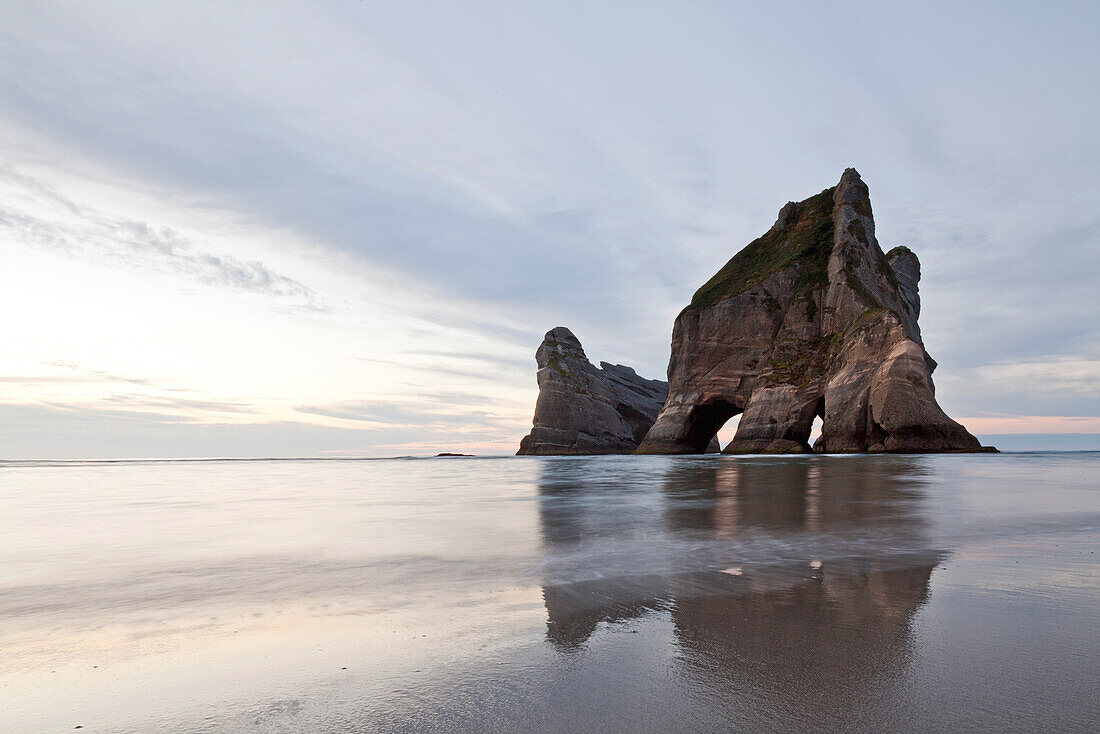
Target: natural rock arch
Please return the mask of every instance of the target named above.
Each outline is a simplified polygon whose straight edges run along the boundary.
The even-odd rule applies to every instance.
[[[913,452],[982,450],[977,440],[941,410],[935,399],[931,373],[936,365],[924,349],[919,328],[919,260],[904,246],[884,254],[877,241],[868,189],[854,169],[847,169],[836,186],[804,201],[783,206],[772,229],[737,253],[696,295],[674,322],[667,399],[638,453],[700,453],[724,421],[741,412],[736,436],[724,450],[728,453],[807,453],[814,416],[823,417],[823,432],[814,449],[829,452]]]
[[[692,453],[704,453],[716,438],[718,432],[725,423],[742,412],[740,408],[731,402],[720,399],[716,399],[710,402],[696,405],[689,414],[685,428],[685,443],[697,449]]]

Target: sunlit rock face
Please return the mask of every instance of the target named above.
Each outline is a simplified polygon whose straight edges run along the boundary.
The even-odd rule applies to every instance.
[[[674,322],[667,401],[639,448],[639,453],[701,453],[726,421],[741,413],[737,433],[725,453],[810,453],[808,440],[815,415],[823,417],[823,433],[813,449],[822,452],[943,452],[983,450],[976,438],[945,414],[936,402],[931,374],[936,365],[925,350],[918,325],[920,265],[915,255],[902,246],[885,255],[877,242],[868,188],[854,169],[846,169],[838,184],[802,202],[785,204],[772,228],[739,252],[697,292]]]
[[[566,327],[556,327],[547,333],[536,353],[539,390],[531,433],[522,440],[518,455],[605,454],[630,453],[636,449],[655,419],[667,395],[667,382],[639,377],[632,368],[603,362],[598,369],[589,362],[578,339]]]

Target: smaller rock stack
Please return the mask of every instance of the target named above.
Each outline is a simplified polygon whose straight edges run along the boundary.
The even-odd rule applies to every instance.
[[[601,368],[596,368],[589,362],[579,341],[568,328],[557,327],[547,332],[536,354],[538,369],[537,377],[540,390],[536,405],[531,433],[522,439],[518,455],[605,454],[632,453],[642,441],[664,403],[668,389],[666,382],[641,378],[631,367],[601,362]]]

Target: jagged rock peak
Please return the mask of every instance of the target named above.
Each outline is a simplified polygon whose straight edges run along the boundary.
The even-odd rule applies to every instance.
[[[667,396],[667,382],[641,378],[631,367],[601,362],[601,370],[590,363],[578,339],[568,328],[558,326],[547,332],[536,352],[539,390],[531,433],[522,440],[518,455],[598,454],[629,453],[636,449],[655,419]]]
[[[719,427],[736,414],[741,414],[738,431],[726,452],[806,452],[814,416],[823,416],[823,434],[815,449],[832,452],[980,451],[978,440],[944,414],[936,402],[930,375],[936,364],[925,352],[918,324],[920,263],[908,248],[896,248],[887,255],[878,244],[868,188],[854,168],[848,168],[836,185],[802,201],[785,204],[770,230],[742,249],[698,290],[674,323],[668,400],[638,451],[657,453],[689,453],[702,451]]]
[[[559,326],[552,329],[546,333],[542,346],[560,347],[567,349],[579,351],[582,356],[584,355],[583,347],[575,335],[566,327]]]

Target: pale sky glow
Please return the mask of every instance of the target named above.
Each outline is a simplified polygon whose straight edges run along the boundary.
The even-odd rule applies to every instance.
[[[902,10],[877,4],[603,3],[95,3],[7,3],[0,39],[0,310],[0,458],[175,456],[386,455],[443,451],[512,452],[527,429],[536,397],[533,352],[546,330],[560,323],[576,331],[591,359],[627,363],[647,377],[664,376],[672,321],[697,286],[774,221],[778,208],[834,184],[845,166],[856,166],[869,184],[882,246],[909,245],[922,260],[922,325],[944,408],[978,433],[1100,432],[1100,314],[1095,295],[1100,263],[1097,12],[1094,4],[947,4]]]
[[[125,429],[127,420],[148,418],[156,423],[218,424],[301,423],[363,435],[363,446],[322,450],[338,454],[371,454],[376,442],[391,451],[472,443],[482,450],[506,450],[511,442],[487,431],[529,419],[530,386],[501,383],[501,366],[526,367],[523,351],[500,339],[467,333],[431,319],[431,309],[460,314],[465,305],[378,269],[351,264],[293,236],[256,226],[228,213],[171,204],[135,191],[136,185],[108,185],[44,171],[8,170],[0,171],[0,196],[13,207],[5,221],[20,247],[11,248],[0,308],[21,317],[11,321],[0,365],[0,392],[8,405],[28,404],[53,412],[60,428],[81,412]],[[407,440],[387,440],[397,431]]]

